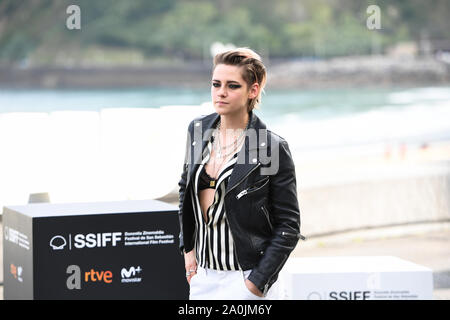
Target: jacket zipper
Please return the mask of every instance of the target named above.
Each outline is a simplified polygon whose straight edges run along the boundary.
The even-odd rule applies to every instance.
[[[238,200],[243,196],[247,194],[248,192],[247,190],[249,189],[245,189],[239,193],[236,197]]]
[[[265,215],[269,225],[271,229],[272,230],[273,230],[273,226],[270,220],[270,217],[268,212],[264,205],[261,208],[264,214]]]
[[[238,186],[238,185],[242,183],[242,181],[246,179],[249,175],[259,167],[261,163],[259,163],[246,175],[236,184],[230,189],[226,192],[225,196],[232,190]],[[243,191],[241,192],[240,193],[240,194],[244,192]],[[248,191],[244,190],[246,191],[245,193]]]
[[[259,187],[253,188],[250,187],[241,191],[240,193],[236,195],[236,199],[238,200],[243,197],[243,196],[258,190],[264,186],[267,182],[266,180],[263,185]],[[255,190],[252,190],[253,189]]]
[[[280,235],[284,236],[288,236],[298,238],[302,240],[306,240],[306,237],[305,237],[299,233],[297,234],[286,232],[284,231],[280,233],[282,234]]]

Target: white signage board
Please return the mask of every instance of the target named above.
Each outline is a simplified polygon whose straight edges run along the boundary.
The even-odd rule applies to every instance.
[[[342,256],[340,257],[313,257],[291,258],[287,261],[284,271],[288,298],[296,300],[315,300],[319,299],[328,300],[393,300],[416,299],[433,299],[433,278],[431,269],[393,256]]]

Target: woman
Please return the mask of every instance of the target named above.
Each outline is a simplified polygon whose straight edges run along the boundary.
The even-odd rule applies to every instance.
[[[187,281],[190,285],[190,299],[252,299],[265,298],[276,299],[279,293],[278,274],[300,238],[300,215],[297,196],[295,169],[288,145],[284,139],[267,129],[265,124],[252,112],[260,101],[266,78],[266,69],[255,52],[247,48],[240,48],[215,55],[212,78],[211,97],[216,112],[194,119],[189,126],[185,161],[179,187],[180,248],[184,254]]]

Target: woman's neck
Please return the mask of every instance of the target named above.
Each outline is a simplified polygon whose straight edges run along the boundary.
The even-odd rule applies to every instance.
[[[249,120],[249,115],[246,111],[243,113],[236,114],[230,115],[221,115],[220,117],[221,125],[220,123],[221,130],[235,130],[239,129],[244,130],[246,127]]]

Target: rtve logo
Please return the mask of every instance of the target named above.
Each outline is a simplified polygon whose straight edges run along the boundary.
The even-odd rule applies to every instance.
[[[81,268],[77,265],[71,265],[66,268],[66,273],[71,275],[67,278],[66,285],[69,290],[77,289],[81,289],[81,283],[82,281],[86,283],[93,282],[102,282],[108,284],[112,283],[113,273],[110,271],[99,271],[92,269],[88,271],[84,272],[84,276],[82,276]]]

